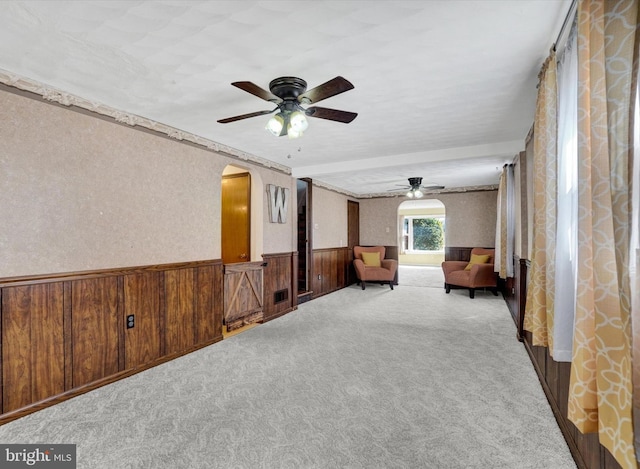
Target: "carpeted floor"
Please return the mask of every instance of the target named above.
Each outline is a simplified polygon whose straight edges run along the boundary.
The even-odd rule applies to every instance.
[[[191,354],[0,427],[1,443],[77,443],[78,468],[95,469],[142,468],[164,469],[259,468],[514,468],[576,468],[523,347],[515,338],[515,328],[503,299],[486,292],[471,300],[463,290],[446,295],[439,278],[439,288],[427,288],[404,271],[397,289],[369,284],[364,292],[356,285],[303,304],[296,311]]]

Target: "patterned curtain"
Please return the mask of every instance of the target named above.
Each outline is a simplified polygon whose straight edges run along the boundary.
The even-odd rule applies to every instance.
[[[624,468],[636,468],[632,420],[632,406],[630,284],[628,264],[630,240],[630,192],[631,182],[630,123],[632,104],[634,50],[638,23],[638,0],[581,0],[578,6],[578,61],[579,65],[578,174],[579,179],[578,204],[578,233],[576,306],[574,340],[569,395],[569,418],[581,432],[599,432],[599,440]]]
[[[533,151],[533,172],[534,176],[533,187],[533,239],[530,276],[527,293],[524,322],[524,329],[532,333],[533,346],[548,346],[551,354],[553,350],[553,336],[547,332],[553,330],[555,237],[556,221],[556,210],[555,206],[556,194],[557,118],[557,68],[555,52],[553,50],[543,65],[539,78],[538,93],[534,122]]]

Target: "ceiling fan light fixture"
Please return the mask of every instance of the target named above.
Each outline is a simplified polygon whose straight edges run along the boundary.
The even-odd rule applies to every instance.
[[[412,198],[414,197],[414,193],[413,190],[409,190],[411,191],[408,191],[406,195],[408,198]]]
[[[423,193],[420,189],[416,189],[414,192],[413,190],[415,198],[422,198],[424,194]]]
[[[275,136],[280,136],[284,125],[284,120],[283,116],[279,113],[269,119],[265,127],[265,129]]]

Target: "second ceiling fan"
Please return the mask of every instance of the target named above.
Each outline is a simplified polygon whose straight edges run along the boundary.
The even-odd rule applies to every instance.
[[[294,77],[282,77],[274,79],[270,82],[268,91],[248,81],[233,82],[232,85],[276,105],[276,109],[255,112],[218,120],[219,123],[229,123],[248,118],[269,114],[278,111],[267,123],[266,129],[276,136],[282,136],[287,135],[291,138],[296,138],[302,135],[308,126],[307,117],[313,117],[345,123],[349,123],[357,117],[357,113],[314,106],[303,109],[302,105],[312,104],[355,88],[350,82],[339,76],[307,91],[307,83],[302,79]]]

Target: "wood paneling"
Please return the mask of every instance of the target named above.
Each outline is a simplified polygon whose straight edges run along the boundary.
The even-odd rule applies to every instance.
[[[50,284],[32,285],[8,288],[2,291],[2,389],[2,412],[8,412],[64,391],[63,305],[62,300],[63,285],[60,281]]]
[[[169,354],[184,351],[193,346],[195,342],[195,308],[194,273],[193,269],[178,269],[165,272],[165,298],[166,304],[165,327],[165,353]]]
[[[195,331],[195,344],[207,343],[222,338],[222,322],[223,300],[218,287],[223,284],[223,275],[222,270],[213,266],[204,266],[196,269],[196,290]]]
[[[292,311],[297,305],[297,292],[292,286],[297,284],[292,275],[296,272],[295,267],[296,263],[295,256],[291,253],[281,253],[279,254],[268,254],[263,255],[265,263],[263,274],[264,282],[264,321],[270,320]],[[275,296],[277,292],[285,292],[286,298],[285,300],[276,301]]]
[[[119,360],[118,306],[117,280],[114,276],[72,281],[71,292],[72,324],[71,329],[73,349],[72,368],[72,377],[73,387],[78,387],[113,374],[119,371]]]
[[[124,310],[122,314],[126,322],[126,317],[133,314],[135,327],[125,329],[125,365],[127,369],[137,367],[155,360],[162,356],[164,349],[160,334],[161,328],[160,318],[164,308],[164,277],[161,272],[147,272],[124,276]]]
[[[1,424],[171,359],[222,339],[222,262],[217,260],[186,263],[33,276],[0,279],[1,337],[0,385]],[[133,313],[135,320],[134,328],[126,330],[126,317]]]
[[[341,248],[331,248],[316,250],[313,251],[313,273],[312,277],[313,293],[313,298],[344,288],[347,284],[347,280],[349,251],[346,246]]]

